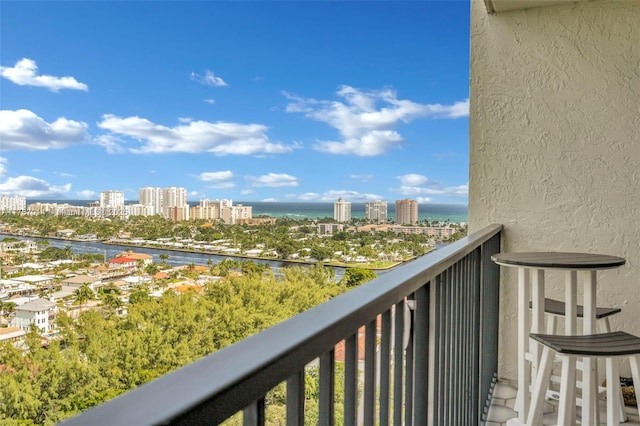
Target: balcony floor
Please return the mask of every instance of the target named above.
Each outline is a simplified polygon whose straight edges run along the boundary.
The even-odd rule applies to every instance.
[[[513,384],[506,382],[498,382],[494,390],[492,402],[485,425],[490,426],[504,426],[509,419],[516,417],[516,413],[513,411],[517,390]],[[550,401],[545,407],[546,413],[543,418],[543,425],[555,425],[557,420],[557,401]],[[628,415],[628,421],[622,424],[630,426],[640,426],[640,419],[637,408],[627,406],[625,409]],[[606,424],[605,402],[601,400],[601,424]]]

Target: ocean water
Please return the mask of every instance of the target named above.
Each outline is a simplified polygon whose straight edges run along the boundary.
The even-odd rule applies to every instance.
[[[234,201],[234,204],[241,204],[252,207],[252,213],[254,217],[263,215],[278,218],[287,217],[293,219],[312,219],[333,218],[333,203],[329,202],[266,202],[244,201]],[[419,220],[461,222],[468,222],[468,209],[466,204],[419,204]],[[38,202],[51,203],[67,203],[72,205],[87,206],[88,200],[27,200],[27,204]],[[352,218],[365,218],[365,203],[352,203]],[[388,202],[388,217],[392,220],[395,216],[395,202]],[[199,201],[189,201],[189,205],[198,206]],[[138,201],[128,199],[127,204],[132,204]]]

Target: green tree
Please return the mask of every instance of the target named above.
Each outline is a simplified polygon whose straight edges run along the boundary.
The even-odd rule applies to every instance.
[[[350,288],[358,286],[364,283],[373,279],[377,276],[375,272],[371,270],[362,268],[347,268],[344,273],[341,282],[345,287]]]
[[[76,300],[80,305],[85,306],[88,301],[93,299],[94,295],[93,291],[91,289],[87,283],[83,283],[79,288],[74,291],[74,293]]]

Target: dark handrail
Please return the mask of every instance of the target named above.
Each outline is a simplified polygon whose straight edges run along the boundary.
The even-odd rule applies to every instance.
[[[374,320],[377,316],[421,287],[484,243],[501,232],[503,225],[491,225],[452,244],[395,269],[380,277],[281,323],[133,390],[62,423],[64,425],[133,425],[219,423],[262,397],[275,386],[303,369],[305,365],[330,349],[340,341],[353,334],[355,328]]]

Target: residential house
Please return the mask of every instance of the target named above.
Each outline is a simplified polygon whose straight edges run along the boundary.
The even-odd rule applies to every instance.
[[[57,306],[55,302],[43,299],[37,299],[15,308],[15,315],[10,324],[11,327],[17,327],[25,331],[28,331],[32,323],[37,327],[39,332],[42,334],[49,332],[53,327],[53,323]]]
[[[85,284],[95,293],[102,283],[101,278],[93,276],[85,275],[78,275],[64,279],[61,283],[63,292],[73,292],[78,289]]]

